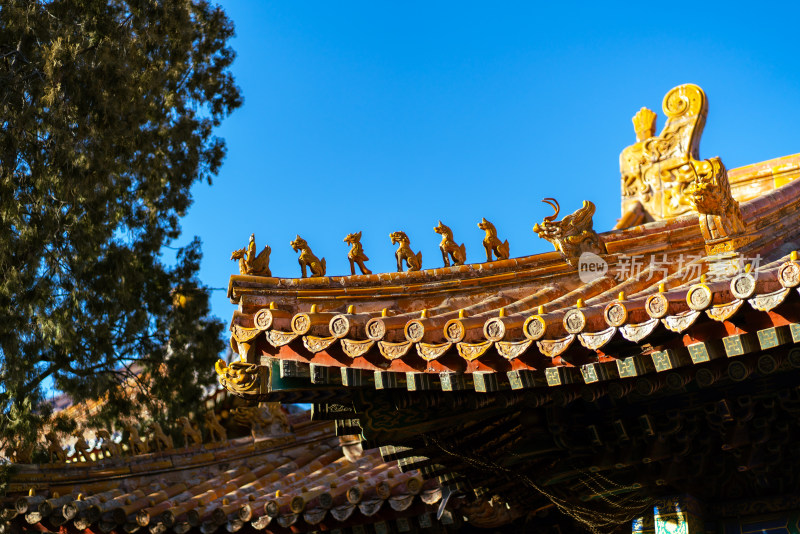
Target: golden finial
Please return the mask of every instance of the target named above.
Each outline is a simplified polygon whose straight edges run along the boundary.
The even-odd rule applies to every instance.
[[[269,309],[272,310],[276,310],[277,308],[277,307],[274,301],[273,301],[269,303]]]
[[[537,315],[543,315],[544,313],[544,307],[543,305],[539,305],[537,309]]]
[[[32,488],[29,488],[28,496],[32,497],[35,496],[35,489],[31,487]]]
[[[500,308],[499,313],[499,317],[501,318],[506,317],[506,309],[504,308]]]
[[[355,312],[355,306],[351,304],[347,308],[347,313],[350,314],[354,314]]]
[[[277,491],[276,489],[275,497],[278,498],[282,496],[283,494],[281,490],[279,488]]]
[[[316,304],[312,304],[311,306],[310,313],[317,313],[318,311],[318,305]]]
[[[793,261],[798,261],[798,252],[797,250],[793,250],[790,254],[790,260]]]
[[[752,263],[747,263],[745,266],[745,273],[750,273],[752,269]]]
[[[576,308],[579,308],[577,309],[584,307],[584,303],[582,298],[578,298],[576,302]]]
[[[705,274],[702,274],[700,278],[700,283],[706,283],[707,277]]]
[[[388,308],[383,308],[381,312],[381,317],[387,317],[388,315]]]
[[[643,141],[655,135],[657,114],[651,110],[643,106],[634,116],[632,120],[636,134],[637,141]]]
[[[466,317],[467,315],[466,311],[464,309],[460,309],[458,315],[459,319],[462,319]]]
[[[421,318],[423,319],[428,317],[428,311],[427,309],[423,309],[421,312],[420,317]]]
[[[623,301],[626,299],[626,295],[624,291],[620,291],[622,292],[619,292],[618,299],[619,301]]]
[[[659,293],[663,293],[666,292],[666,286],[664,282],[660,283],[658,287],[658,291]]]
[[[79,493],[76,498],[77,501],[82,501],[84,500],[84,496],[83,493]]]

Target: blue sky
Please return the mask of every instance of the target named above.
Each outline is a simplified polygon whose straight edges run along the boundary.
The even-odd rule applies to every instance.
[[[564,213],[576,210],[584,198],[596,203],[595,230],[608,231],[620,214],[619,152],[635,140],[631,117],[643,105],[659,113],[658,130],[664,125],[660,101],[670,88],[688,82],[699,84],[709,97],[709,115],[700,149],[701,158],[720,156],[728,169],[800,152],[800,45],[796,35],[799,4],[689,4],[637,3],[634,8],[611,3],[457,2],[278,2],[225,0],[223,6],[236,25],[234,74],[246,101],[216,132],[227,141],[228,157],[213,185],[197,184],[193,191],[195,202],[183,221],[184,242],[199,234],[205,253],[200,277],[209,287],[224,288],[237,267],[228,257],[255,232],[258,246],[271,245],[273,276],[296,277],[301,273],[289,242],[299,233],[327,263],[329,276],[350,274],[343,236],[362,229],[362,243],[375,273],[395,270],[394,250],[388,234],[401,229],[410,236],[413,249],[423,251],[423,269],[443,265],[434,228],[440,219],[454,230],[456,241],[466,243],[468,262],[485,261],[477,222],[484,216],[496,224],[501,239],[510,240],[512,258],[552,250],[530,228],[553,211],[540,199],[557,197]],[[234,309],[222,291],[213,292],[213,312],[228,322]]]

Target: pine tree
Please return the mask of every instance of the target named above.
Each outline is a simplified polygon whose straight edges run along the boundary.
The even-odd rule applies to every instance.
[[[224,143],[212,131],[242,101],[229,69],[235,55],[228,45],[234,27],[222,10],[202,0],[1,0],[0,7],[0,332],[0,440],[17,443],[35,438],[50,416],[45,392],[50,383],[77,401],[100,397],[105,403],[99,419],[109,420],[136,410],[140,403],[153,401],[151,409],[169,419],[188,412],[199,397],[202,386],[213,381],[213,362],[223,348],[221,322],[209,316],[208,291],[197,278],[201,253],[198,238],[178,251],[176,262],[161,256],[180,235],[180,218],[191,205],[190,186],[217,174],[225,153]],[[135,397],[118,384],[127,378],[144,393]]]

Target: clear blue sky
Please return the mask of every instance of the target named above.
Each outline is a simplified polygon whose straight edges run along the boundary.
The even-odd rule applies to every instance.
[[[620,213],[618,153],[635,140],[631,118],[642,105],[659,112],[658,131],[664,125],[660,102],[668,89],[688,81],[702,86],[709,98],[709,116],[700,149],[701,158],[720,156],[729,169],[800,151],[800,42],[797,37],[798,4],[722,3],[703,8],[697,3],[637,3],[628,8],[604,2],[582,4],[525,2],[278,2],[225,0],[223,6],[236,25],[234,74],[246,101],[217,131],[227,141],[228,157],[213,185],[199,184],[194,188],[194,204],[183,221],[184,240],[201,235],[204,254],[201,277],[208,286],[223,289],[238,266],[228,258],[254,231],[259,249],[267,242],[272,248],[271,268],[274,276],[297,277],[301,273],[289,242],[298,232],[327,263],[329,276],[349,274],[344,235],[363,229],[363,245],[373,272],[393,271],[395,263],[389,232],[403,229],[411,238],[413,249],[423,251],[423,267],[442,266],[435,226],[440,219],[454,230],[457,242],[466,242],[468,262],[485,261],[477,222],[484,216],[496,224],[501,238],[510,240],[512,257],[552,250],[530,230],[551,209],[539,201],[544,197],[557,197],[565,213],[576,210],[584,198],[596,202],[595,230],[609,230]],[[222,290],[214,292],[213,312],[228,322],[234,309]]]

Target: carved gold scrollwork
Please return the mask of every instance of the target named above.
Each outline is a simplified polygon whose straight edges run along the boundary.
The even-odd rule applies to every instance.
[[[653,318],[642,323],[631,324],[627,324],[620,327],[620,331],[624,338],[632,342],[637,343],[651,334],[659,324],[659,318]]]
[[[463,342],[457,343],[457,349],[461,357],[468,361],[471,361],[476,359],[483,355],[492,345],[492,341],[487,341],[480,343],[465,343]]]
[[[387,359],[392,360],[400,358],[406,354],[413,343],[409,341],[395,343],[383,341],[379,341],[378,344],[381,354]]]
[[[362,341],[356,341],[344,338],[346,339],[341,339],[341,345],[345,354],[352,358],[356,358],[362,356],[368,352],[371,347],[375,344],[375,341],[370,340]]]
[[[664,317],[661,321],[668,330],[678,333],[682,332],[689,328],[696,320],[700,315],[702,311],[694,310],[690,310],[677,314]]]
[[[434,360],[442,356],[454,343],[448,342],[440,344],[430,344],[421,342],[416,344],[418,355],[427,361]]]
[[[713,306],[705,311],[708,317],[716,321],[723,322],[727,320],[735,314],[743,304],[744,300],[736,300],[730,303]]]
[[[288,344],[299,336],[293,332],[284,332],[276,330],[271,330],[266,332],[267,341],[274,347],[278,348]]]
[[[321,352],[331,346],[338,338],[334,336],[326,337],[320,337],[309,335],[303,336],[303,343],[306,349],[314,353]]]
[[[770,311],[782,303],[790,291],[790,288],[777,290],[777,291],[756,296],[748,300],[752,307],[760,311]]]
[[[528,350],[528,349],[534,340],[528,339],[520,342],[505,342],[499,341],[495,343],[497,351],[505,358],[510,360],[518,357]]]
[[[537,346],[544,355],[552,358],[563,353],[575,339],[575,334],[571,334],[563,338],[555,340],[543,340],[537,341]]]
[[[578,335],[578,339],[583,346],[591,350],[598,350],[607,344],[614,336],[617,331],[617,327],[611,327],[602,331],[594,333],[583,333]]]

